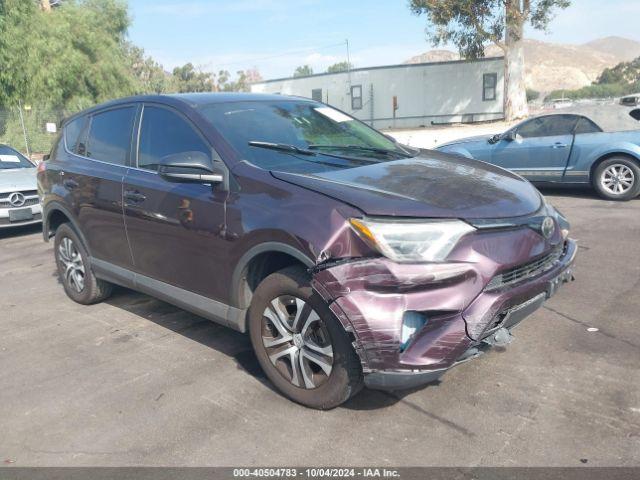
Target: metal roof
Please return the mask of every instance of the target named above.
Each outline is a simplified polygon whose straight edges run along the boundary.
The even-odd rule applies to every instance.
[[[339,72],[325,72],[309,75],[294,77],[287,77],[265,80],[251,84],[256,85],[289,80],[298,80],[333,75],[337,75],[365,71],[391,69],[403,68],[426,67],[444,65],[467,63],[487,62],[490,61],[503,60],[505,57],[484,57],[486,58],[474,59],[466,59],[435,62],[414,63],[400,64],[355,68]]]

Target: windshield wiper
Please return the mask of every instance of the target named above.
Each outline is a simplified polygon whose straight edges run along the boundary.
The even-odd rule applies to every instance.
[[[390,150],[382,148],[361,146],[355,145],[324,145],[320,144],[316,145],[314,144],[308,146],[308,150],[330,149],[328,150],[357,150],[387,155],[389,156],[394,155],[392,156],[398,155],[406,158],[410,158],[412,156],[408,153],[402,152],[394,150]]]
[[[314,156],[318,154],[310,150],[300,148],[294,145],[280,143],[276,143],[259,141],[249,141],[248,143],[250,146],[281,151],[290,152],[305,155],[309,155]]]
[[[304,149],[294,145],[259,141],[249,141],[248,144],[255,147],[269,149],[291,153],[312,156],[318,155],[318,153],[313,151],[310,149]],[[335,158],[362,165],[367,165],[378,162],[374,160],[359,158],[355,158],[347,156],[322,152],[321,155],[327,157]],[[317,163],[323,163],[330,165],[338,166],[337,164],[318,161],[314,160]]]

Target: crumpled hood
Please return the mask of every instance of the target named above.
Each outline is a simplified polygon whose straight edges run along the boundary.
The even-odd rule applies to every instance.
[[[21,168],[19,169],[14,169],[6,170],[0,169],[0,193],[33,190],[37,189],[37,168]]]
[[[530,214],[540,209],[542,200],[540,194],[529,182],[503,169],[479,161],[469,160],[435,151],[424,151],[419,157],[375,164],[349,169],[309,174],[299,174],[279,172],[271,172],[274,177],[329,196],[354,206],[371,216],[390,216],[475,219],[482,218],[506,218]]]
[[[469,143],[476,142],[488,142],[489,139],[495,135],[493,134],[489,134],[485,135],[480,135],[468,137],[450,141],[439,145],[436,147],[439,148],[449,146]]]

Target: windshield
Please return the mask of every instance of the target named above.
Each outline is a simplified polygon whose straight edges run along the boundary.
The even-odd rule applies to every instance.
[[[29,168],[34,168],[34,165],[25,157],[21,154],[15,150],[9,147],[0,145],[0,170],[12,169]]]
[[[265,169],[294,172],[326,170],[340,168],[352,168],[368,163],[394,160],[415,154],[359,121],[325,105],[308,101],[284,100],[280,101],[252,101],[209,104],[199,107],[200,111],[238,152],[243,158]]]

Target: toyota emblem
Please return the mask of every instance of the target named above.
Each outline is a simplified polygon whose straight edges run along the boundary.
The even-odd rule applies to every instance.
[[[542,223],[541,228],[541,232],[545,239],[549,239],[554,233],[555,229],[555,224],[552,218],[550,217],[545,217],[545,218]]]
[[[8,200],[10,204],[14,207],[19,207],[23,206],[26,202],[25,198],[23,194],[19,192],[14,192],[9,195]]]

